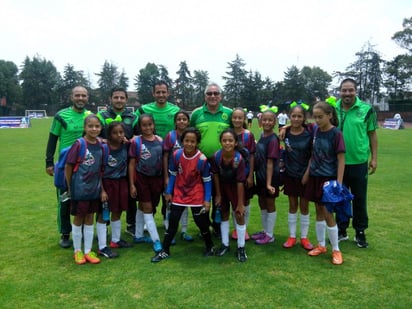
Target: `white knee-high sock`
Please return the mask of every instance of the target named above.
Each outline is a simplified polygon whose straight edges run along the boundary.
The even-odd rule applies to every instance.
[[[241,225],[237,224],[236,226],[237,236],[238,234],[237,243],[238,248],[245,247],[245,241],[246,225]]]
[[[289,211],[288,215],[288,219],[289,235],[291,237],[296,238],[296,233],[297,217],[297,213],[290,213]]]
[[[266,233],[271,237],[275,236],[274,235],[274,230],[277,216],[277,212],[275,210],[274,212],[268,213],[267,214],[267,229]]]
[[[160,239],[154,219],[153,214],[146,214],[145,212],[144,217],[144,222],[146,225],[151,238],[153,242],[154,242]]]
[[[94,230],[94,226],[92,225],[85,225],[84,223],[83,227],[84,241],[84,253],[87,254],[91,251],[93,242]]]
[[[261,209],[261,220],[262,226],[264,231],[267,232],[267,217],[268,213],[266,209]]]
[[[120,242],[121,228],[121,220],[116,220],[118,221],[111,221],[110,226],[111,224],[112,236],[112,242],[117,243],[119,240]]]
[[[316,221],[316,232],[317,240],[319,244],[320,245],[324,247],[325,245],[325,236],[326,224],[325,220],[321,220],[323,221]]]
[[[226,221],[222,221],[220,225],[222,241],[222,244],[226,246],[229,246],[229,233],[230,225],[228,220]]]
[[[309,214],[305,215],[300,214],[301,233],[301,238],[307,238],[308,233],[309,229],[310,220],[310,216]]]
[[[338,229],[337,225],[330,227],[328,226],[327,228],[329,239],[331,243],[332,247],[332,250],[336,251],[340,251],[339,247],[338,234]]]
[[[74,251],[81,251],[82,247],[82,225],[79,226],[72,224],[72,235]]]
[[[97,222],[96,227],[97,236],[98,240],[98,244],[99,250],[105,248],[107,245],[107,227],[106,223],[101,223]]]
[[[135,233],[135,237],[138,238],[143,237],[144,235],[144,225],[145,223],[143,210],[137,209],[136,214]]]

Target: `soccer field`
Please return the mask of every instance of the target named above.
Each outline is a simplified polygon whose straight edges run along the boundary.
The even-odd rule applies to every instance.
[[[222,257],[202,257],[203,243],[198,238],[191,244],[177,238],[177,245],[171,248],[171,258],[156,264],[149,263],[153,253],[150,245],[136,245],[132,248],[118,250],[120,257],[112,260],[104,259],[97,265],[88,264],[79,266],[74,263],[72,249],[60,249],[56,221],[56,201],[52,178],[45,174],[45,150],[51,119],[32,119],[32,127],[28,129],[0,129],[0,155],[3,162],[0,167],[0,208],[1,212],[0,239],[2,250],[0,261],[0,282],[1,308],[223,308],[409,308],[411,303],[411,253],[412,187],[411,183],[412,169],[412,129],[394,131],[378,129],[379,151],[377,172],[369,178],[369,209],[370,227],[366,232],[369,244],[369,249],[359,249],[352,240],[354,236],[353,230],[349,230],[350,241],[340,243],[345,263],[337,267],[330,263],[330,246],[326,255],[310,258],[299,245],[289,250],[281,247],[288,236],[287,221],[288,206],[286,197],[282,195],[276,200],[278,214],[275,229],[276,243],[260,246],[249,241],[245,244],[248,257],[247,263],[239,263],[235,257],[236,242],[231,240],[231,253]],[[261,229],[259,209],[255,198],[252,202],[251,219],[248,229],[251,234]],[[311,204],[310,240],[315,243],[315,209]],[[197,235],[198,231],[191,217],[188,225],[190,234]],[[163,233],[160,215],[156,215],[159,233]],[[122,238],[131,241],[131,237],[122,232]],[[258,130],[255,123],[253,130],[257,136]],[[215,246],[221,245],[215,238]]]

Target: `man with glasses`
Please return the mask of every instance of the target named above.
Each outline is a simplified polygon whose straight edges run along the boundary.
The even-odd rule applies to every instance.
[[[211,159],[216,151],[221,148],[219,137],[222,131],[230,127],[232,110],[221,103],[222,97],[222,91],[219,85],[215,83],[210,83],[205,90],[205,104],[195,109],[192,114],[190,122],[190,126],[198,129],[201,134],[201,141],[198,148],[206,155],[209,160]],[[220,237],[220,224],[213,221],[212,225],[215,235]],[[213,205],[212,214],[212,219],[214,219],[216,205]]]

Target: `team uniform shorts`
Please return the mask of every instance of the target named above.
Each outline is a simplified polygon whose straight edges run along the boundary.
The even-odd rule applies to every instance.
[[[151,202],[153,208],[159,204],[160,198],[163,192],[164,184],[164,180],[163,176],[147,176],[136,172],[136,180],[135,184],[137,192],[138,200],[141,202]]]
[[[257,179],[256,187],[256,191],[255,189],[256,194],[260,197],[269,198],[277,198],[279,195],[279,186],[275,186],[271,185],[276,189],[276,192],[274,194],[270,193],[266,187],[266,184],[258,180]]]
[[[237,183],[221,183],[220,186],[222,198],[221,202],[221,206],[223,211],[229,211],[230,209],[230,205],[232,205],[232,209],[235,211],[238,205]]]
[[[108,202],[110,211],[113,212],[119,213],[128,209],[129,194],[128,187],[128,182],[126,178],[120,178],[118,179],[103,179],[103,186],[108,196]]]
[[[326,181],[336,179],[336,177],[320,177],[310,176],[305,188],[304,195],[305,198],[310,201],[320,203],[323,193],[323,185]]]
[[[76,216],[85,216],[89,214],[98,212],[101,204],[101,202],[98,198],[94,200],[84,201],[77,201],[71,200],[71,207],[70,211],[71,215]]]
[[[303,197],[305,191],[305,187],[307,187],[302,184],[302,179],[300,178],[293,177],[286,175],[283,176],[284,186],[284,194],[288,196]]]

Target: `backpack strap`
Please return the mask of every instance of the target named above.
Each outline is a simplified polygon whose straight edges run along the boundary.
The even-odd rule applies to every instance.
[[[77,172],[78,169],[81,163],[84,159],[86,155],[87,143],[87,141],[83,138],[79,138],[78,140],[80,144],[80,147],[77,160],[76,163],[73,168],[73,172]]]
[[[242,134],[242,141],[244,146],[248,144],[250,139],[250,131],[248,130],[244,130],[244,134]]]

